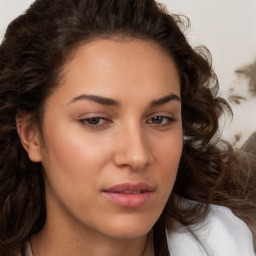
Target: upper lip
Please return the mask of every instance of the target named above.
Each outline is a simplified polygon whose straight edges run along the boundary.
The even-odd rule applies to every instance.
[[[146,183],[141,182],[139,183],[123,183],[115,185],[103,190],[103,192],[113,192],[118,193],[127,191],[136,192],[134,191],[149,192],[153,192],[154,188]]]

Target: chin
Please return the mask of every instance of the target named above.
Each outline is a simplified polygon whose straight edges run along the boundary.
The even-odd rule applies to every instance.
[[[107,224],[104,229],[106,230],[109,235],[109,236],[114,237],[118,239],[133,239],[145,236],[146,235],[150,232],[153,227],[159,216],[155,217],[147,215],[148,216],[132,216],[132,214],[130,215],[116,218],[115,220],[109,220]]]
[[[112,230],[109,232],[109,236],[116,239],[125,240],[131,240],[140,238],[145,236],[151,231],[152,227],[148,228],[134,228],[130,226],[126,229],[123,228],[122,230]]]

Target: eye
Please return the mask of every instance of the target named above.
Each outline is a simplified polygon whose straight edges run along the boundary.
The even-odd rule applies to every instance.
[[[103,128],[108,125],[109,125],[110,121],[111,120],[107,120],[109,119],[103,117],[99,117],[95,116],[96,117],[91,117],[78,120],[80,121],[78,122],[82,123],[82,125],[92,129]]]
[[[86,122],[91,125],[96,125],[101,124],[99,123],[105,120],[105,119],[101,117],[92,117],[90,118],[85,119],[82,121]]]
[[[164,126],[168,125],[176,120],[172,117],[166,116],[155,116],[153,117],[148,120],[147,119],[147,123],[150,123],[156,125],[160,125]]]

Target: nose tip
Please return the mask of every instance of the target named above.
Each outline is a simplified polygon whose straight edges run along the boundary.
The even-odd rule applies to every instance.
[[[129,155],[126,156],[127,161],[126,165],[129,165],[133,170],[137,170],[142,169],[147,165],[149,164],[149,159],[147,154],[145,153],[147,152],[141,152],[135,151]]]
[[[120,154],[120,153],[116,155],[115,160],[116,165],[124,167],[125,166],[127,166],[134,170],[137,170],[142,169],[147,165],[150,163],[148,156],[144,153],[136,151],[132,152],[130,154],[127,152]],[[128,150],[131,151],[131,149]]]
[[[115,156],[115,164],[118,166],[127,166],[134,170],[137,170],[142,169],[146,166],[150,164],[151,164],[153,158],[150,149],[148,141],[143,137],[141,133],[132,133],[130,137],[129,134],[125,133],[127,134],[121,139],[119,137],[117,144],[118,144]]]

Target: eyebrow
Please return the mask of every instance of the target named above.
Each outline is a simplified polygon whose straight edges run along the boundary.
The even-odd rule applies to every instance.
[[[163,97],[159,99],[153,100],[150,104],[150,106],[157,106],[162,105],[169,102],[170,101],[175,100],[179,100],[177,101],[181,102],[181,98],[175,94],[170,94],[168,95]]]
[[[111,98],[101,97],[103,96],[91,95],[83,94],[71,99],[73,100],[69,103],[73,103],[77,101],[83,100],[87,100],[95,102],[99,104],[110,106],[119,106],[120,104],[120,102]],[[181,103],[181,98],[175,94],[170,94],[168,95],[163,97],[159,99],[154,100],[150,102],[150,106],[157,106],[162,105],[169,102],[169,101],[176,100],[180,101]]]
[[[73,100],[69,103],[73,103],[80,100],[87,100],[95,102],[103,105],[112,106],[119,106],[120,104],[120,102],[116,100],[110,98],[102,97],[103,96],[89,95],[83,94],[71,99]]]

